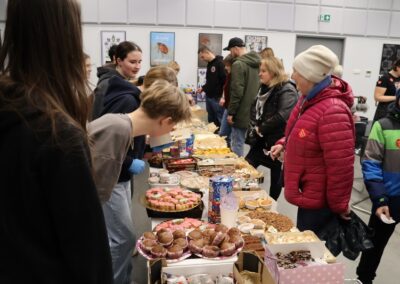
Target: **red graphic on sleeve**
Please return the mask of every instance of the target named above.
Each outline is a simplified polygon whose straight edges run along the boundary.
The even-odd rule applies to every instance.
[[[398,139],[397,138],[396,143],[397,148],[400,148],[400,139]]]

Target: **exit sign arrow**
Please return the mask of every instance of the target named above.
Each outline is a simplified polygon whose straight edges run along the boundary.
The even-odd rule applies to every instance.
[[[329,14],[321,14],[319,17],[319,21],[322,22],[329,23],[331,19],[331,15]]]

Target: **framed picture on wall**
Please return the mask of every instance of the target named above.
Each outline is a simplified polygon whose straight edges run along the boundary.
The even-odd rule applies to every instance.
[[[221,55],[222,53],[222,34],[199,33],[199,40],[198,47],[202,46],[206,46],[216,55]],[[198,67],[205,67],[207,66],[207,62],[203,60],[198,57]]]
[[[247,50],[248,51],[254,51],[258,53],[262,51],[263,49],[267,47],[267,39],[269,39],[265,36],[261,36],[247,35],[245,37],[245,42]]]
[[[150,32],[150,65],[155,66],[169,63],[169,62],[174,60],[175,50],[175,32]]]
[[[207,68],[198,68],[197,77],[197,87],[199,88],[203,86],[206,82],[206,72]],[[197,95],[197,101],[201,101],[199,102],[205,101],[205,93],[203,92],[198,94]]]
[[[102,64],[106,63],[111,62],[111,60],[108,55],[108,52],[111,46],[116,45],[126,40],[126,32],[124,31],[101,31],[101,62]]]
[[[392,44],[383,44],[383,47],[381,61],[379,73],[381,75],[385,73],[389,72],[392,67],[392,65],[399,57],[400,59],[400,45]]]

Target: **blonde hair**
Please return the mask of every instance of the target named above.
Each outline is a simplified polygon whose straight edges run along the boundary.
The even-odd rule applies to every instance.
[[[168,67],[169,67],[175,71],[177,75],[180,71],[180,65],[175,61],[171,61],[167,64],[165,65]]]
[[[264,48],[260,53],[260,56],[262,59],[270,57],[275,57],[274,53],[272,48],[268,47]]]
[[[270,74],[272,78],[269,84],[269,88],[283,83],[288,81],[289,79],[287,74],[286,74],[281,60],[275,57],[266,57],[261,60],[261,62],[260,66],[265,67],[266,69]]]
[[[160,117],[171,117],[173,122],[177,123],[181,121],[189,121],[191,117],[190,104],[187,97],[178,87],[171,84],[165,80],[156,80],[151,86],[143,91],[141,95],[141,106],[144,112],[152,119],[156,119]]]
[[[150,87],[156,80],[162,79],[167,81],[173,85],[177,87],[178,85],[177,77],[176,76],[176,72],[171,68],[165,65],[161,65],[159,66],[153,67],[146,73],[143,84],[144,89],[146,89]]]

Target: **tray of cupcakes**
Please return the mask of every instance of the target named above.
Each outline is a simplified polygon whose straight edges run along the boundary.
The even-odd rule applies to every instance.
[[[179,218],[186,217],[199,218],[201,217],[203,208],[201,200],[201,194],[178,187],[155,187],[148,190],[146,192],[140,199],[142,205],[146,207],[148,216],[155,218]]]
[[[172,231],[168,229],[160,229],[157,233],[149,232],[145,232],[141,238],[136,242],[136,247],[139,253],[144,257],[149,260],[161,259],[165,259],[169,262],[177,262],[185,259],[191,256],[192,254],[188,247],[188,242],[185,230],[178,230]]]
[[[217,224],[214,228],[210,228],[203,230],[197,229],[193,230],[188,233],[189,245],[189,249],[192,253],[201,258],[217,260],[229,258],[236,256],[237,253],[241,251],[244,245],[244,241],[239,230],[236,228],[229,228],[221,224]]]

